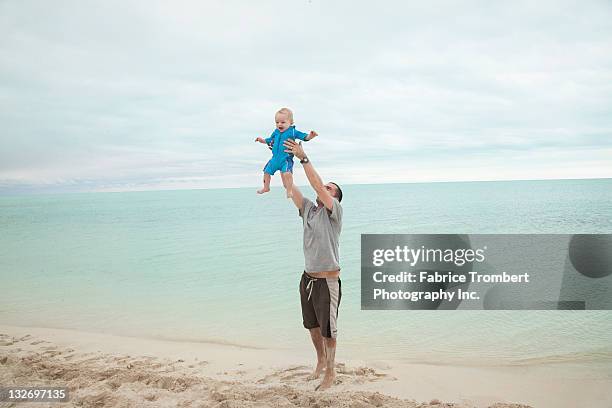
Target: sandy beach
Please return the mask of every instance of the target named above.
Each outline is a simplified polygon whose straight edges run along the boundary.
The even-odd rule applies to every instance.
[[[445,366],[338,358],[336,385],[330,390],[316,393],[317,380],[307,380],[311,370],[312,357],[305,350],[301,353],[218,344],[146,339],[60,329],[0,326],[0,385],[5,386],[69,386],[69,403],[20,402],[14,406],[71,406],[100,407],[104,406],[281,407],[339,406],[344,407],[488,407],[503,408],[536,407],[609,407],[612,401],[610,380],[563,378],[525,367],[494,368]]]

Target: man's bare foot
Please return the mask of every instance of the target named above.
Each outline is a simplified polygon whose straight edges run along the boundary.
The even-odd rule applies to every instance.
[[[325,362],[318,362],[316,367],[314,371],[311,375],[309,375],[307,379],[310,380],[318,379],[325,368]]]
[[[257,190],[257,194],[263,194],[270,191],[270,188],[268,188],[264,187],[264,188]]]
[[[315,389],[315,391],[319,391],[328,389],[333,385],[335,378],[335,373],[331,374],[327,372],[326,373],[321,383]]]

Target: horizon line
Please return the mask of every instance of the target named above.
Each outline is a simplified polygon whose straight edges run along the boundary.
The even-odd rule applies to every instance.
[[[237,187],[210,187],[188,188],[156,188],[146,189],[118,190],[94,190],[72,191],[28,191],[16,193],[4,193],[0,188],[0,197],[7,197],[41,195],[87,194],[110,193],[130,193],[147,192],[170,191],[184,191],[207,190],[231,190],[256,188],[256,186],[239,186]],[[582,180],[612,180],[612,177],[593,177],[591,178],[554,178],[516,179],[482,180],[443,180],[421,181],[391,182],[369,183],[342,183],[342,186],[352,186],[387,185],[422,184],[463,183],[485,183],[506,182],[529,181],[537,182],[540,181],[559,181]],[[311,187],[307,184],[302,184],[297,187]],[[283,189],[280,185],[278,189]]]

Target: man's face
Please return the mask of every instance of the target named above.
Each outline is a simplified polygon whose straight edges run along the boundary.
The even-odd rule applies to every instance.
[[[337,198],[338,192],[337,187],[335,184],[331,183],[327,183],[325,186],[326,190],[334,197]]]
[[[337,198],[337,195],[338,193],[336,185],[332,183],[328,183],[324,186],[328,192],[335,198]],[[317,198],[316,200],[318,205],[323,205],[323,203]]]
[[[288,115],[280,113],[275,114],[275,120],[277,129],[281,132],[283,132],[288,129],[291,125],[292,124],[288,117]]]

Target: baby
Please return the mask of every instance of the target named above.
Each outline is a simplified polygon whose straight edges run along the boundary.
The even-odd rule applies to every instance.
[[[259,137],[254,141],[267,144],[272,151],[272,157],[267,163],[264,168],[263,188],[257,191],[258,195],[268,192],[270,189],[271,176],[278,170],[280,170],[283,184],[286,190],[287,198],[291,198],[292,194],[293,180],[292,176],[293,160],[293,155],[285,152],[284,142],[289,139],[297,139],[307,141],[312,139],[318,135],[316,132],[312,131],[308,134],[296,130],[293,124],[293,112],[287,108],[281,108],[275,115],[276,128],[270,136],[266,139]]]

